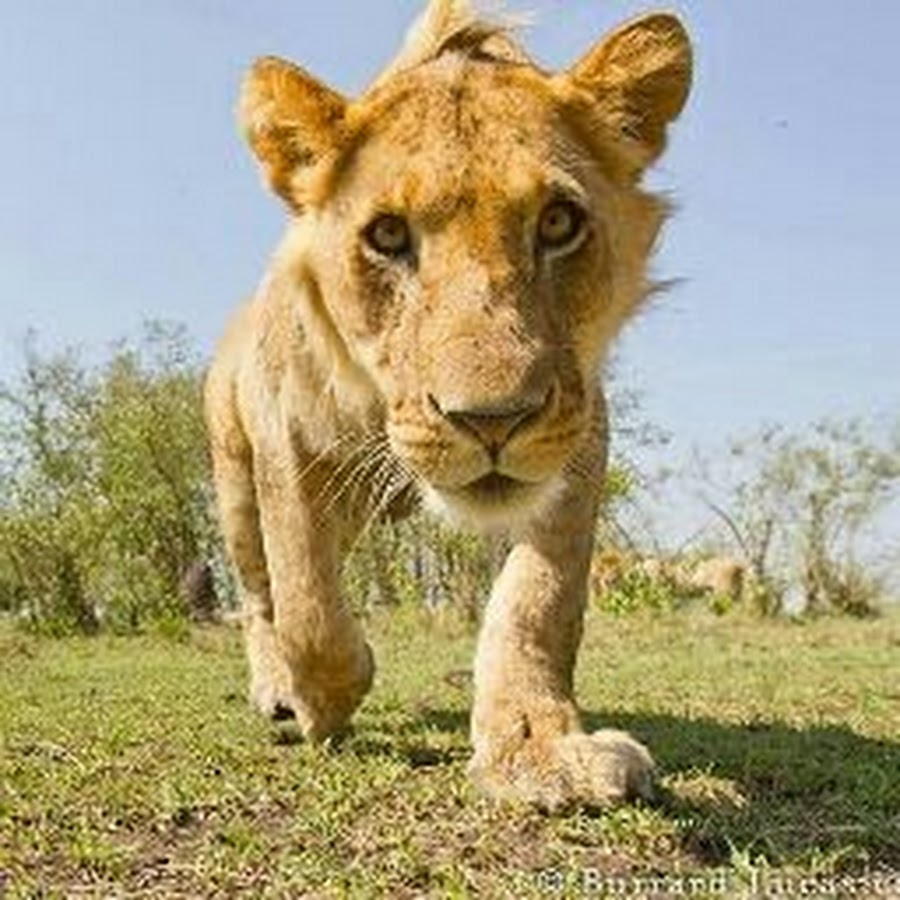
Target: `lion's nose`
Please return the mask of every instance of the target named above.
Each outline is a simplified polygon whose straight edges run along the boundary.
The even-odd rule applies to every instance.
[[[509,441],[515,432],[536,419],[548,404],[551,392],[542,393],[477,404],[442,402],[430,394],[429,401],[433,409],[460,431],[470,434],[482,443],[495,461],[501,450]]]

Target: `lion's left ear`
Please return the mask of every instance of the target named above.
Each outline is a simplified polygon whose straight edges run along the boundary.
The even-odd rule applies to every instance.
[[[656,159],[665,147],[666,128],[682,111],[689,93],[692,74],[692,52],[689,38],[681,22],[672,15],[659,13],[645,16],[626,24],[603,39],[569,70],[568,75],[581,87],[591,92],[604,112],[615,117],[618,129],[627,137],[640,143],[646,165]]]
[[[273,57],[265,57],[256,61],[244,79],[237,111],[240,127],[252,149],[271,188],[291,206],[296,205],[292,182],[296,176],[336,150],[340,142],[346,103],[343,98],[299,67],[287,61]]]

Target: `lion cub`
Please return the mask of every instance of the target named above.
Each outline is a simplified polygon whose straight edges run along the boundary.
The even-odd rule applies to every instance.
[[[508,531],[515,543],[489,599],[476,659],[471,772],[486,791],[548,808],[616,801],[648,790],[652,761],[643,746],[619,731],[583,732],[573,695],[573,675],[608,443],[604,401],[597,374],[611,341],[648,291],[645,267],[667,207],[640,187],[641,175],[663,150],[668,126],[685,104],[691,76],[691,48],[681,24],[670,15],[652,14],[620,27],[564,72],[552,73],[533,65],[505,27],[480,18],[465,0],[432,0],[395,61],[360,98],[349,101],[292,64],[272,57],[257,61],[245,80],[239,106],[240,124],[269,184],[290,210],[286,234],[254,299],[234,317],[208,376],[206,406],[222,525],[243,597],[253,702],[268,715],[293,713],[309,739],[322,740],[345,725],[373,681],[373,655],[338,592],[341,552],[371,517],[398,511],[417,497],[462,525]]]

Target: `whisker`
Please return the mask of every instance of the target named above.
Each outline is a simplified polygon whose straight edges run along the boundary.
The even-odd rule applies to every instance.
[[[354,436],[344,434],[339,436],[332,441],[322,450],[313,456],[311,460],[300,470],[292,473],[292,478],[297,484],[301,484],[306,477],[311,474],[313,469],[322,463],[337,450],[354,439]],[[294,464],[299,466],[299,460]]]
[[[374,433],[365,437],[359,445],[334,471],[322,486],[314,501],[320,519],[331,513],[339,502],[347,496],[347,492],[351,487],[355,488],[350,497],[351,502],[355,501],[361,488],[365,486],[366,477],[373,467],[377,467],[380,459],[387,449],[386,440],[382,434]],[[326,502],[322,506],[321,502],[324,498]]]
[[[355,446],[339,461],[320,488],[316,500],[325,494],[345,475],[348,470],[358,465],[360,458],[364,458],[370,451],[377,439],[376,435],[369,434],[357,439]]]
[[[382,476],[376,499],[370,512],[350,547],[349,553],[353,553],[375,523],[387,510],[395,499],[415,483],[413,476],[402,462],[391,454],[387,454],[383,457],[384,471],[378,474]]]
[[[350,506],[355,506],[359,501],[360,492],[365,491],[362,501],[367,505],[377,483],[380,472],[385,460],[389,458],[387,444],[379,441],[370,451],[367,458],[360,464],[352,477],[348,476],[348,480],[354,481],[353,489],[349,499]]]

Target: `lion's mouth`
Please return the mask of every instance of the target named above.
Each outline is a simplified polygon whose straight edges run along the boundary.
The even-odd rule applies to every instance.
[[[482,504],[495,506],[505,504],[516,497],[529,487],[526,483],[498,472],[492,472],[464,486],[461,490],[468,498]]]
[[[494,471],[454,488],[432,486],[425,491],[425,499],[432,509],[454,521],[488,533],[508,531],[528,524],[553,499],[562,481],[557,478],[536,482],[516,478]]]

